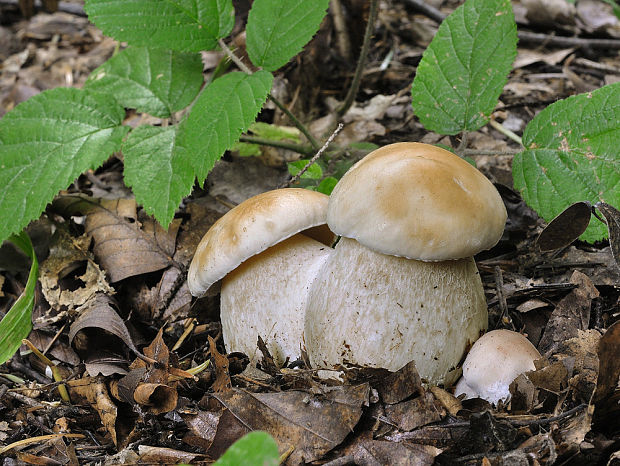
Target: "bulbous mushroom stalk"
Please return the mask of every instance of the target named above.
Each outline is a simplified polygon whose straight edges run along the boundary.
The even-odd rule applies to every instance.
[[[421,376],[429,382],[451,384],[457,375],[457,366],[467,349],[487,327],[487,308],[481,281],[472,255],[496,244],[502,234],[507,212],[497,190],[479,171],[457,156],[437,147],[416,143],[398,143],[378,149],[353,166],[338,183],[330,198],[327,216],[329,228],[343,237],[312,285],[306,313],[305,342],[312,366],[329,368],[346,363],[397,370],[413,359]]]
[[[257,347],[258,335],[263,339],[277,364],[282,364],[286,359],[295,360],[300,358],[303,345],[304,314],[309,290],[317,272],[333,250],[329,246],[335,238],[325,225],[328,196],[317,192],[293,188],[270,191],[251,198],[238,205],[214,223],[199,244],[188,272],[188,285],[193,296],[201,296],[222,279],[220,310],[224,342],[228,352],[238,351],[247,354],[253,363],[260,357]]]

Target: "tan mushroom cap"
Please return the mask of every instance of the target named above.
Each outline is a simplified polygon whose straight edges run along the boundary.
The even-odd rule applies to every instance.
[[[325,224],[328,198],[325,194],[304,189],[288,188],[269,191],[248,199],[232,209],[215,222],[199,243],[188,272],[188,286],[193,296],[203,296],[209,288],[246,260],[289,237],[308,229],[313,229],[311,237],[328,244],[333,235],[325,234],[326,226],[323,231],[312,228]]]
[[[501,237],[507,216],[504,204],[496,188],[482,173],[461,158],[446,150],[428,144],[407,142],[388,145],[372,152],[352,167],[337,184],[330,197],[327,218],[331,230],[340,235],[355,239],[366,247],[381,253],[426,261],[436,261],[469,257],[496,244]]]

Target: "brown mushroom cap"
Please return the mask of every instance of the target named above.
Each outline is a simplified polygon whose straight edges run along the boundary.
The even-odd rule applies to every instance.
[[[496,244],[502,236],[507,215],[502,199],[493,184],[480,172],[467,162],[449,151],[428,144],[406,142],[393,144],[377,149],[353,166],[341,179],[330,196],[327,218],[331,230],[340,235],[354,239],[372,250],[386,254],[426,261],[436,261],[469,257]]]
[[[228,212],[216,222],[212,226],[202,239],[198,246],[188,272],[188,286],[193,296],[203,296],[211,286],[220,280],[244,261],[274,245],[298,233],[326,223],[326,215],[328,196],[321,193],[299,188],[286,188],[266,192],[246,200]],[[321,241],[317,236],[309,234],[314,237]]]

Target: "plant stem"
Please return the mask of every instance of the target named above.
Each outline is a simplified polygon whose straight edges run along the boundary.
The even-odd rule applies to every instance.
[[[489,125],[510,139],[516,142],[522,146],[523,146],[522,138],[513,132],[506,128],[496,121],[492,119],[489,121]]]
[[[339,123],[337,127],[324,144],[300,171],[287,182],[282,185],[281,188],[287,187],[293,184],[298,181],[301,177],[318,159],[328,147],[334,139],[343,128],[343,124]]]
[[[321,147],[318,142],[305,126],[290,112],[290,110],[271,94],[269,94],[268,97],[282,112],[286,114],[291,121],[304,135],[308,140],[316,152]]]
[[[252,72],[248,66],[243,63],[225,43],[222,39],[218,39],[218,43],[222,49],[231,60],[236,64],[239,69],[247,74],[252,74]]]
[[[465,156],[470,155],[495,155],[499,156],[508,155],[513,155],[522,151],[517,149],[503,151],[497,150],[490,150],[468,149],[464,149],[461,154]]]
[[[283,149],[290,150],[296,152],[305,156],[309,156],[315,153],[315,150],[311,147],[304,146],[292,143],[282,141],[278,141],[255,137],[254,136],[242,135],[239,140],[241,142],[260,145],[275,147]]]
[[[358,92],[367,56],[369,51],[371,38],[374,31],[374,25],[377,17],[378,7],[378,0],[370,0],[370,7],[369,16],[364,35],[362,47],[358,60],[357,65],[350,88],[341,107],[336,111],[340,115],[344,115],[349,108],[351,107]]]
[[[315,151],[319,149],[320,145],[305,126],[278,100],[270,93],[268,97],[291,121],[305,136],[313,147]],[[252,72],[248,66],[243,63],[225,43],[222,39],[218,39],[218,43],[227,56],[236,64],[239,69],[247,74],[252,74]]]

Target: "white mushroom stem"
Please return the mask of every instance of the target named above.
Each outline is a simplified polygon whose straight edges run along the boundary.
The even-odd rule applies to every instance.
[[[253,363],[263,357],[257,347],[258,336],[260,335],[277,364],[282,365],[287,357],[292,361],[300,358],[303,341],[304,314],[310,287],[319,270],[333,250],[324,244],[301,234],[297,234],[248,259],[224,278],[221,291],[221,319],[224,342],[228,352],[238,351],[247,354]]]
[[[305,325],[305,341],[311,364],[315,367],[329,368],[344,362],[396,370],[414,359],[420,376],[430,382],[450,384],[457,375],[456,367],[470,345],[487,326],[487,307],[481,280],[473,258],[436,262],[425,262],[377,253],[348,238],[343,236],[314,282],[309,297]]]

